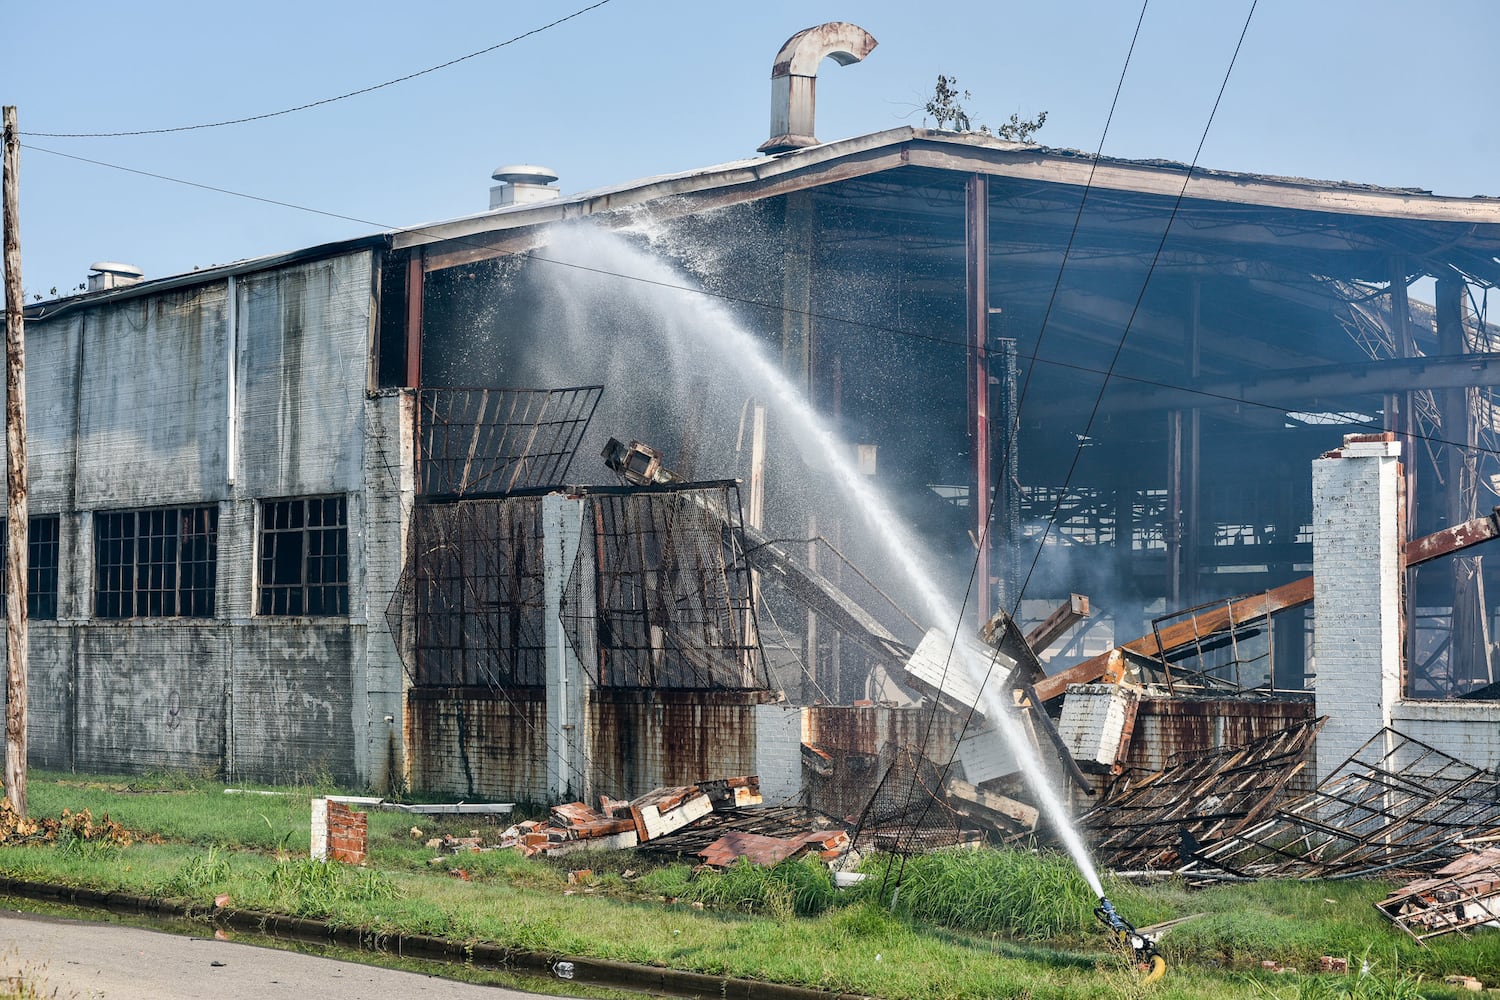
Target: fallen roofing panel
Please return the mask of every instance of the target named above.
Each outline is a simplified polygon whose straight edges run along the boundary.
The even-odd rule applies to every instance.
[[[1100,862],[1118,870],[1174,869],[1185,853],[1180,845],[1212,844],[1242,830],[1264,817],[1283,795],[1289,782],[1305,767],[1307,750],[1327,717],[1304,721],[1243,746],[1179,754],[1166,768],[1139,780],[1118,782],[1106,801],[1078,819],[1088,833]]]
[[[771,867],[781,862],[814,851],[826,858],[836,857],[848,848],[850,839],[846,831],[838,829],[826,831],[812,831],[793,837],[776,837],[732,829],[696,853],[708,865],[720,868],[727,867],[743,857],[753,864]]]
[[[1393,870],[1429,871],[1467,852],[1462,841],[1500,827],[1500,774],[1473,766],[1387,727],[1378,733],[1311,792],[1274,811],[1270,818],[1201,852],[1180,870],[1191,876],[1292,877],[1337,878],[1360,877]]]

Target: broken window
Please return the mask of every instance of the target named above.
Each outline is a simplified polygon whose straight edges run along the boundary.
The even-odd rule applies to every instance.
[[[347,498],[336,496],[261,501],[259,547],[258,614],[268,616],[339,616],[348,614],[348,547]]]
[[[28,563],[27,614],[29,618],[39,620],[55,620],[57,616],[60,517],[56,515],[40,515],[29,519],[28,540]],[[0,520],[0,617],[5,614],[8,595],[8,526],[4,520]]]
[[[184,617],[207,618],[213,617],[216,578],[218,506],[209,506],[99,512],[95,514],[95,618],[118,619],[141,617]]]

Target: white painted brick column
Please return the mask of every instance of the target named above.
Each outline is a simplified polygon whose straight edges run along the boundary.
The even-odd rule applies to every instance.
[[[1343,447],[1312,462],[1315,636],[1316,710],[1330,718],[1317,739],[1318,778],[1325,777],[1392,720],[1392,710],[1400,698],[1402,665],[1402,582],[1404,563],[1401,499],[1400,445],[1392,435],[1347,435]]]
[[[551,493],[542,499],[542,512],[546,637],[546,685],[548,788],[555,802],[592,798],[591,776],[588,771],[587,687],[589,681],[567,635],[561,618],[563,595],[581,543],[585,500]]]

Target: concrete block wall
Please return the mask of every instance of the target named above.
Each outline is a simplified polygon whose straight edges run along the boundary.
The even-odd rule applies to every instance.
[[[1400,697],[1402,661],[1402,593],[1404,549],[1399,444],[1383,435],[1349,435],[1342,448],[1313,462],[1313,503],[1315,627],[1314,640],[1317,712],[1330,717],[1317,740],[1318,775],[1321,780],[1392,720],[1392,709]]]
[[[326,775],[347,783],[380,782],[392,731],[399,738],[401,670],[389,638],[371,660],[364,635],[372,607],[383,613],[399,569],[401,476],[411,465],[396,455],[395,501],[380,508],[381,573],[372,589],[364,568],[367,539],[367,434],[390,434],[391,450],[409,458],[410,433],[398,400],[373,402],[391,409],[390,420],[370,428],[366,416],[374,273],[371,253],[359,252],[94,305],[28,326],[28,392],[33,514],[60,514],[58,620],[31,623],[30,743],[35,763],[113,772],[173,768],[214,770],[244,780]],[[99,510],[211,504],[220,509],[215,613],[212,619],[93,620],[94,513]],[[349,510],[350,613],[345,620],[259,618],[255,606],[258,500],[342,494]]]
[[[1403,701],[1393,705],[1391,726],[1401,733],[1476,767],[1500,771],[1500,702],[1454,701]]]

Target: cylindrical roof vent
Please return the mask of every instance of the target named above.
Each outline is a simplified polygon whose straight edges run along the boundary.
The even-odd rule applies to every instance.
[[[100,261],[89,266],[91,272],[88,276],[88,291],[97,291],[130,286],[138,283],[144,279],[144,271],[137,266],[111,261]]]
[[[558,180],[558,174],[549,168],[528,164],[516,164],[497,167],[491,177],[500,183],[490,189],[490,206],[492,210],[516,204],[534,203],[558,198],[560,193],[557,189],[547,186]]]

